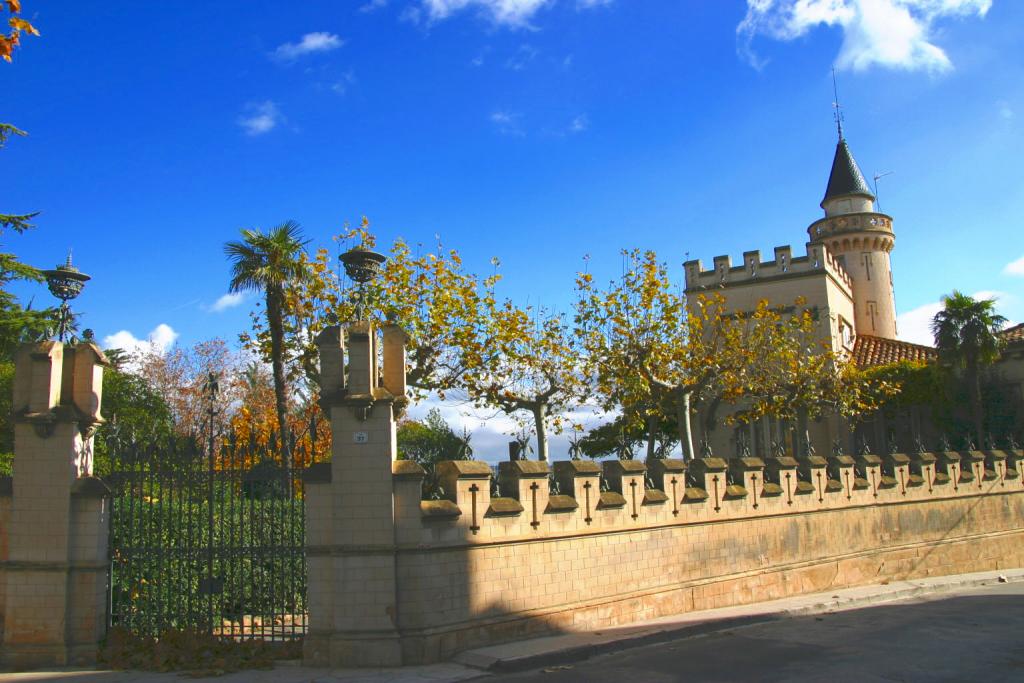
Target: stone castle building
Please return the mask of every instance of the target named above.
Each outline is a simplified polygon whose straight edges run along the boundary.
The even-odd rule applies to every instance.
[[[876,199],[858,165],[841,130],[821,207],[825,216],[810,223],[804,255],[794,256],[791,246],[775,247],[773,260],[763,261],[759,250],[744,252],[742,263],[734,265],[729,256],[716,256],[711,270],[705,270],[700,259],[685,263],[686,293],[719,292],[730,310],[751,311],[762,298],[777,306],[792,306],[799,297],[817,311],[822,337],[830,340],[834,352],[851,355],[860,365],[873,365],[901,360],[927,360],[934,357],[935,349],[899,341],[890,253],[896,244],[892,217],[876,210]],[[718,409],[705,407],[698,419],[700,431],[716,453],[736,454],[743,439],[758,453],[768,452],[774,444],[792,444],[794,426],[768,418],[730,431],[724,428]],[[812,441],[820,451],[838,440],[852,452],[852,435],[842,421],[836,418],[806,425]]]
[[[699,259],[684,263],[687,295],[715,291],[723,296],[729,311],[750,311],[764,298],[774,306],[791,307],[799,297],[818,313],[822,339],[830,339],[833,352],[849,355],[860,368],[904,361],[935,361],[936,349],[899,340],[890,254],[896,244],[892,217],[876,210],[876,199],[851,152],[840,125],[837,146],[821,207],[825,216],[810,223],[804,255],[794,256],[791,246],[775,247],[773,260],[764,261],[759,250],[743,252],[742,262],[734,265],[729,255],[716,256],[709,271]],[[909,411],[892,425],[880,414],[868,419],[854,431],[837,417],[805,425],[817,451],[827,451],[837,442],[848,452],[854,452],[865,439],[875,451],[886,451],[895,431],[900,432],[898,448],[910,449],[909,434],[937,437],[925,413]],[[793,451],[794,433],[802,433],[804,427],[769,419],[727,430],[719,407],[713,404],[701,409],[696,430],[718,455],[738,455],[743,440],[759,455],[771,451],[774,443]],[[1014,409],[1024,416],[1024,365],[1020,348],[1024,326],[1016,326],[1002,332],[1008,348],[993,374],[1020,406]]]

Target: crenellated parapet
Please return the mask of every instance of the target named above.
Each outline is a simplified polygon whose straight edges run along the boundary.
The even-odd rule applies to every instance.
[[[396,517],[400,544],[409,550],[535,539],[565,538],[645,528],[654,528],[792,514],[1024,491],[1024,457],[1014,452],[990,451],[946,454],[903,454],[793,458],[789,457],[717,459],[630,461],[567,461],[554,463],[558,494],[549,489],[548,463],[525,461],[501,463],[501,498],[491,498],[491,469],[483,463],[451,461],[438,464],[448,498],[444,504],[420,500],[420,483],[425,474],[417,465],[404,465],[393,472],[396,509],[408,511]],[[944,467],[935,463],[966,460],[971,463],[965,476],[958,468],[948,476]]]
[[[831,276],[848,295],[852,292],[853,282],[839,260],[819,243],[810,242],[806,246],[806,253],[802,256],[793,256],[790,245],[775,247],[773,261],[763,261],[759,250],[744,252],[742,264],[734,265],[729,255],[714,256],[712,269],[705,271],[701,260],[690,260],[684,264],[687,292],[696,292],[734,286],[768,282],[788,278],[825,273]]]

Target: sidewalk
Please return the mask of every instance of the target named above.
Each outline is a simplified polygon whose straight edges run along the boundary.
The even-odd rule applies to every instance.
[[[1001,576],[1008,582],[1024,582],[1024,569],[958,575],[859,587],[768,602],[685,614],[596,632],[560,635],[477,649],[460,653],[452,663],[390,669],[312,669],[285,664],[271,671],[244,671],[221,677],[192,679],[230,683],[384,683],[439,683],[445,681],[463,681],[488,676],[488,672],[520,671],[584,660],[599,654],[795,616],[828,612],[923,596],[936,596],[961,589],[998,583]],[[180,673],[119,672],[63,670],[59,671],[0,674],[2,683],[35,683],[45,681],[65,681],[69,683],[157,683],[183,680]]]

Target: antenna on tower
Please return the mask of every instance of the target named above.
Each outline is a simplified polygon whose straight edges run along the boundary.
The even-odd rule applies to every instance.
[[[834,107],[834,117],[837,127],[839,140],[842,141],[844,139],[842,126],[844,118],[841,110],[842,108],[839,101],[835,68],[833,66],[832,71],[832,75],[834,94],[833,109]]]
[[[880,210],[881,208],[879,196],[878,191],[878,180],[894,173],[894,171],[884,171],[886,172],[878,173],[874,174],[873,178],[875,199],[877,209]]]

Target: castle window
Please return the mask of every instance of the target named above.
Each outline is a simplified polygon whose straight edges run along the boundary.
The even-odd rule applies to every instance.
[[[843,318],[839,316],[839,333],[842,344],[844,348],[851,349],[854,343],[853,327]]]

